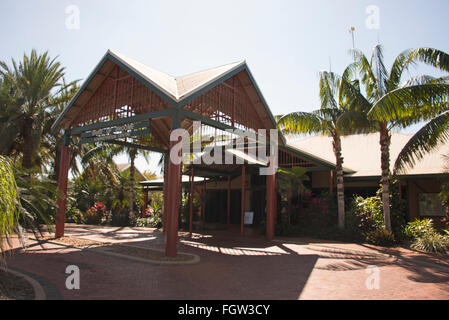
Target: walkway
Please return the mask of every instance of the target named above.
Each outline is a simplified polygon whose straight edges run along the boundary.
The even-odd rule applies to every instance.
[[[49,299],[78,299],[445,299],[449,299],[449,263],[447,257],[416,253],[403,249],[386,249],[363,245],[321,242],[304,239],[277,239],[268,243],[262,236],[254,235],[242,237],[231,231],[215,231],[190,238],[188,234],[180,234],[179,251],[198,255],[201,259],[199,263],[188,265],[158,265],[107,255],[91,249],[75,248],[49,242],[41,246],[30,240],[27,250],[17,250],[7,261],[9,267],[35,277],[50,292]],[[81,238],[110,243],[123,242],[133,246],[158,249],[164,249],[163,233],[151,229],[74,225],[69,223],[66,227],[66,235]],[[68,265],[77,265],[80,269],[81,277],[80,290],[69,290],[65,288],[65,270]],[[379,289],[375,288],[376,281],[369,281],[373,271],[379,275]],[[368,265],[377,268],[367,270]]]

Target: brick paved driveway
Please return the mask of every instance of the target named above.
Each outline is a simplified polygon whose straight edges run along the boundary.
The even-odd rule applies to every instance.
[[[447,256],[420,254],[404,249],[386,249],[363,245],[321,242],[304,239],[277,239],[268,243],[262,236],[252,235],[241,237],[237,231],[216,231],[191,238],[186,234],[180,234],[179,251],[199,255],[202,261],[192,265],[157,265],[103,254],[95,251],[64,246],[47,242],[43,248],[30,241],[27,250],[19,250],[6,260],[9,267],[35,277],[47,289],[49,299],[449,299],[449,264]],[[66,235],[99,241],[116,242],[125,242],[129,245],[164,249],[163,233],[157,230],[73,225],[66,226]],[[65,270],[68,265],[78,265],[81,276],[81,290],[66,290],[65,285],[66,276]],[[373,271],[379,275],[379,288],[367,289],[367,282],[373,286]]]

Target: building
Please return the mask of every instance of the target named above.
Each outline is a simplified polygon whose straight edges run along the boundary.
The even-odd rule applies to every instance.
[[[179,77],[174,77],[152,68],[124,55],[108,50],[74,97],[53,124],[52,130],[63,130],[65,138],[62,149],[59,179],[60,195],[67,195],[67,181],[70,144],[95,143],[109,143],[163,153],[165,161],[163,189],[165,202],[163,217],[166,240],[166,256],[175,256],[177,252],[180,199],[182,174],[190,177],[186,187],[190,193],[198,192],[198,187],[210,192],[210,206],[206,204],[204,216],[225,221],[227,225],[234,223],[240,225],[240,232],[244,235],[246,212],[254,212],[254,220],[266,220],[266,239],[273,239],[277,208],[276,179],[275,173],[260,174],[261,170],[272,167],[276,161],[279,167],[288,168],[297,166],[306,167],[312,178],[312,182],[323,188],[333,189],[334,160],[288,143],[284,136],[276,130],[276,122],[246,62],[241,61]],[[195,145],[195,135],[208,138],[206,145],[216,147],[209,155],[222,163],[204,161],[189,163],[172,159],[181,157],[181,151],[177,148],[183,136],[177,134],[181,131],[187,133],[189,145]],[[63,237],[66,199],[61,196],[58,201],[56,236]],[[356,169],[344,168],[345,175],[357,174]],[[192,232],[192,219],[193,213],[191,208],[189,228]],[[256,149],[257,157],[251,153]],[[208,154],[201,149],[198,153]],[[203,182],[196,181],[199,176]],[[266,148],[259,149],[260,144]]]

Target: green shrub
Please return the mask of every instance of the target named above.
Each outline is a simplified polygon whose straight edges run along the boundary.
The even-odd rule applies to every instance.
[[[383,246],[391,246],[395,244],[395,238],[393,233],[388,231],[383,228],[379,228],[365,233],[365,240],[369,243],[376,245]]]
[[[66,217],[66,221],[70,223],[82,224],[85,223],[85,219],[83,214],[82,213],[79,209],[73,207],[67,212]]]
[[[364,233],[378,229],[382,228],[384,223],[383,218],[382,204],[381,199],[377,196],[365,198],[356,195],[352,201],[347,219],[347,226],[353,229],[358,229],[359,232]]]
[[[421,220],[417,219],[416,220],[407,224],[404,229],[404,234],[408,239],[412,240],[417,238],[423,236],[428,233],[435,232],[432,219],[425,219]]]
[[[429,252],[442,253],[446,253],[447,250],[449,250],[449,238],[438,233],[434,231],[430,231],[432,232],[427,232],[420,236],[416,238],[410,247],[413,249],[418,250]]]
[[[138,227],[159,228],[163,227],[162,226],[162,216],[160,213],[156,213],[146,218],[138,218],[135,223],[135,226]]]

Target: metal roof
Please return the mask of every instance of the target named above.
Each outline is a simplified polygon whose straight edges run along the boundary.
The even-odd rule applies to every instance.
[[[371,134],[363,134],[342,136],[342,155],[344,159],[344,166],[354,171],[353,173],[347,175],[347,177],[355,178],[362,177],[377,177],[381,175],[379,134],[374,132]],[[422,160],[417,162],[413,168],[407,168],[401,175],[428,175],[444,173],[446,164],[443,155],[449,155],[449,144],[441,144],[436,150],[430,153],[426,154]],[[335,163],[335,157],[332,146],[332,138],[327,136],[315,136],[295,141],[289,141],[288,144],[298,149],[312,154],[316,157]],[[412,136],[411,134],[406,134],[395,132],[391,132],[390,159],[390,170],[393,170],[394,163],[399,153]]]

